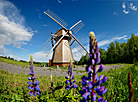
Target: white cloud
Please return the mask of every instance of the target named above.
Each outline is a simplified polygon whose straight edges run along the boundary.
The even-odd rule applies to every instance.
[[[34,61],[45,62],[49,62],[49,59],[53,58],[52,57],[52,51],[47,58],[46,56],[47,55],[42,52],[35,52],[33,55],[33,57]]]
[[[60,2],[62,1],[58,0],[58,3],[62,3]]]
[[[27,45],[28,44],[24,42],[21,44],[23,44]]]
[[[0,55],[5,55],[6,53],[7,52],[8,52],[4,47],[3,45],[0,45]]]
[[[126,14],[127,14],[131,11],[126,11],[125,9],[122,11]]]
[[[22,42],[16,42],[12,44],[15,46],[13,47],[20,48],[21,48],[22,44],[26,45],[28,43]]]
[[[24,49],[25,48],[21,48],[22,53],[27,53],[28,50]]]
[[[127,35],[125,35],[121,37],[114,37],[110,39],[103,40],[99,42],[98,43],[99,48],[101,46],[102,46],[106,45],[116,40],[121,40],[122,39],[126,40],[128,38],[124,38],[128,36]]]
[[[36,33],[37,33],[37,30],[33,31]]]
[[[19,60],[23,60],[23,59],[19,57],[12,54],[7,55],[11,57],[9,58],[13,58],[19,61]]]
[[[119,40],[124,38],[128,36],[126,35],[124,35],[124,36],[116,38],[117,39]]]
[[[118,13],[116,12],[112,13],[115,15],[118,15]]]
[[[132,3],[130,3],[130,7],[129,8],[135,11],[137,11],[137,7],[132,5],[134,4]]]
[[[15,46],[13,47],[20,48],[21,48],[21,43],[19,42],[17,42],[13,44]]]
[[[29,45],[32,46],[32,44]]]
[[[75,53],[77,54],[73,54],[73,57],[75,61],[79,61],[82,56],[80,53]]]
[[[20,13],[20,12],[14,4],[8,1],[6,1],[2,0],[1,2],[0,0],[0,40],[2,40],[3,36],[7,36],[7,37],[3,44],[8,44],[6,45],[13,44],[15,47],[20,48],[22,44],[25,44],[24,41],[30,41],[32,37],[34,34],[31,28],[25,28],[24,25],[25,21],[23,16]]]
[[[124,2],[122,5],[123,11],[126,15],[127,14],[131,11],[129,10],[137,11],[137,7],[132,4],[134,3],[129,3],[131,4],[127,3],[125,4]]]
[[[126,7],[124,2],[122,5],[122,9],[123,7],[125,10]]]
[[[79,61],[82,56],[82,55],[86,55],[86,51],[79,45],[77,46],[80,46],[76,48],[72,48],[72,51],[74,60]],[[89,52],[89,45],[83,47]]]

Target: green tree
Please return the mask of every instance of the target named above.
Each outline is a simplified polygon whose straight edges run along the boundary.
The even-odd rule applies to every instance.
[[[100,55],[101,61],[102,65],[103,64],[107,63],[107,54],[106,56],[107,52],[107,51],[104,50],[106,49],[99,48]]]
[[[133,32],[131,35],[131,37],[129,43],[129,47],[131,58],[130,56],[131,62],[132,63],[136,61],[138,61],[138,36],[135,36]]]
[[[111,42],[111,43],[108,48],[107,51],[107,63],[115,63],[115,46],[114,42]]]

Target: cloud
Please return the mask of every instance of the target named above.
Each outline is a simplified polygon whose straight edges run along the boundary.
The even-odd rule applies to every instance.
[[[137,11],[137,7],[132,5],[134,4],[132,3],[130,3],[130,7],[129,8],[135,11]]]
[[[0,55],[4,55],[7,54],[5,53],[9,51],[6,50],[6,47],[5,49],[3,45],[0,45]]]
[[[86,51],[79,45],[77,45],[81,47],[79,47],[75,48],[77,47],[72,48],[72,51],[74,60],[79,61],[83,54],[85,56],[86,55]],[[89,52],[88,49],[89,51],[89,43],[88,45],[83,47]]]
[[[37,30],[33,31],[36,33],[37,33]]]
[[[53,58],[52,57],[52,51],[47,58],[46,56],[47,55],[42,52],[35,52],[33,55],[33,57],[34,61],[45,62],[49,62],[49,59]]]
[[[41,20],[42,16],[41,18],[41,13],[39,13],[39,17]]]
[[[123,11],[126,15],[127,14],[131,11],[129,10],[136,11],[137,11],[137,7],[133,5],[133,3],[128,4],[130,3],[124,3],[124,1],[122,5]]]
[[[73,57],[75,61],[79,61],[82,56],[80,53],[75,53],[77,54],[73,54]]]
[[[6,1],[2,0],[1,2],[0,0],[0,39],[1,41],[4,36],[8,36],[7,37],[3,44],[8,44],[6,45],[13,44],[14,47],[20,48],[22,44],[25,44],[24,40],[25,41],[30,41],[33,35],[34,35],[34,31],[32,31],[32,30],[29,26],[27,29],[24,25],[25,21],[23,16],[20,13],[20,12],[14,4],[8,1]]]
[[[123,7],[125,10],[126,7],[124,2],[122,5],[122,9]]]
[[[43,26],[45,26],[45,27],[49,25],[44,24]]]
[[[28,50],[24,49],[25,48],[21,48],[22,53],[27,53]]]
[[[98,43],[99,48],[101,46],[102,46],[106,45],[116,40],[121,40],[122,39],[126,40],[128,38],[124,38],[128,36],[127,35],[125,35],[121,37],[114,37],[110,39],[103,40],[99,42]]]
[[[58,0],[58,3],[62,3],[60,2],[62,1]]]
[[[116,12],[112,13],[115,15],[118,15],[118,13]]]
[[[21,43],[19,42],[17,42],[13,44],[15,46],[13,47],[20,48],[21,48]]]
[[[7,55],[11,57],[9,58],[13,58],[19,61],[19,60],[23,60],[23,59],[19,57],[12,54]]]
[[[116,39],[120,40],[128,36],[126,35],[125,35],[121,37],[117,37]]]
[[[122,11],[126,14],[127,14],[131,11],[126,11],[125,9]]]

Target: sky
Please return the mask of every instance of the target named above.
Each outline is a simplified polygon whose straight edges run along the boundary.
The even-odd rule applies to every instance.
[[[115,41],[119,41],[120,43],[125,42],[130,38],[132,33],[138,36],[138,11],[137,9],[138,5],[138,1],[124,0],[123,1],[119,0],[62,0],[25,0],[0,0],[0,42],[3,42],[0,46],[0,56],[9,56],[17,60],[25,60],[29,62],[30,54],[33,54],[34,61],[44,62],[48,62],[52,57],[52,51],[47,58],[45,53],[39,50],[41,47],[50,37],[51,32],[54,34],[58,29],[63,28],[54,21],[46,15],[43,12],[49,9],[58,16],[68,24],[67,29],[68,29],[80,20],[85,24],[76,34],[72,33],[87,50],[89,53],[89,32],[92,31],[95,33],[98,42],[98,46],[106,50],[110,43]],[[75,47],[71,46],[73,55],[75,60],[79,60],[82,55],[77,51]]]

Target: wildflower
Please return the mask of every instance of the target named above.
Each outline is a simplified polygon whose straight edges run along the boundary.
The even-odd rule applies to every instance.
[[[100,54],[98,46],[94,32],[91,32],[89,33],[90,37],[90,46],[89,63],[87,67],[86,65],[86,70],[88,73],[88,77],[84,76],[82,78],[82,85],[85,86],[81,88],[83,89],[78,92],[83,96],[83,100],[80,101],[89,101],[90,99],[90,95],[91,97],[91,101],[96,101],[97,95],[97,94],[101,96],[105,93],[107,92],[107,88],[104,87],[106,86],[102,86],[100,87],[101,84],[107,81],[107,77],[102,75],[99,78],[98,76],[98,72],[101,72],[104,68],[103,64],[100,64],[99,69],[98,67],[97,69],[96,66],[99,62],[100,63],[101,59],[100,58]],[[100,97],[98,100],[98,102],[107,102],[107,100],[104,101],[104,98]],[[97,87],[97,88],[94,87],[98,86]]]
[[[66,90],[68,90],[72,88],[76,88],[77,86],[77,84],[75,84],[76,80],[73,81],[72,79],[74,79],[73,68],[72,64],[72,60],[71,58],[69,67],[68,72],[69,76],[65,76],[66,79],[68,79],[64,82],[68,85],[64,88],[66,88]]]
[[[31,53],[30,62],[30,70],[29,75],[31,75],[31,77],[28,77],[28,80],[32,80],[32,82],[30,81],[26,82],[29,84],[28,89],[30,90],[29,95],[34,96],[32,95],[36,96],[36,94],[39,95],[40,93],[40,89],[38,83],[39,85],[39,81],[35,79],[37,79],[37,77],[33,75],[35,74],[34,70],[33,61],[33,57]]]

